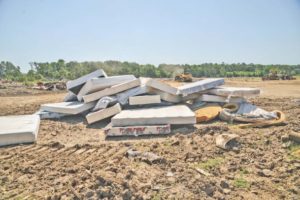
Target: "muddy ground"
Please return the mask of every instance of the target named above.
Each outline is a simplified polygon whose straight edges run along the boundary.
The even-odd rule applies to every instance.
[[[83,116],[67,117],[57,120],[42,120],[38,137],[37,143],[32,145],[25,145],[0,148],[0,199],[151,199],[155,200],[162,199],[300,199],[300,146],[288,140],[283,136],[291,132],[300,132],[300,81],[276,81],[264,82],[257,80],[234,79],[225,81],[227,85],[240,86],[254,86],[262,88],[263,92],[261,97],[250,100],[268,111],[281,110],[286,114],[287,120],[286,125],[266,128],[239,129],[233,124],[229,124],[216,120],[210,123],[197,125],[193,127],[174,127],[171,135],[161,137],[121,138],[105,138],[102,128],[110,121],[108,120],[88,126]],[[23,88],[17,90],[7,88],[0,93],[0,115],[31,114],[38,110],[40,104],[48,102],[59,102],[63,97],[65,93],[39,92]],[[225,151],[215,146],[215,137],[222,133],[235,133],[239,135],[240,149],[236,151]],[[136,157],[130,158],[125,154],[130,148],[143,152],[152,152],[160,157],[153,161]],[[200,169],[211,174],[206,176],[195,169]]]

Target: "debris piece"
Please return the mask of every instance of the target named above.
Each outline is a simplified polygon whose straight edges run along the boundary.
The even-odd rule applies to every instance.
[[[171,128],[170,125],[162,125],[144,126],[135,126],[117,127],[112,127],[112,125],[110,124],[105,127],[104,132],[107,136],[132,136],[149,135],[168,134],[171,132]]]
[[[75,115],[86,111],[89,110],[94,107],[96,103],[95,102],[87,103],[87,104],[82,102],[74,101],[72,102],[63,102],[57,103],[45,104],[41,105],[41,110],[50,112],[67,114],[71,114]]]
[[[259,171],[258,170],[258,175],[265,177],[270,177],[274,174],[273,173],[271,170],[267,169],[264,169]]]
[[[224,97],[220,96],[212,95],[203,94],[198,100],[205,102],[209,102],[222,103],[242,103],[247,101],[244,98],[240,97]]]
[[[70,92],[68,92],[66,96],[65,96],[63,101],[66,102],[68,102],[77,101],[77,97],[74,93]]]
[[[130,97],[129,100],[129,105],[139,105],[152,104],[156,104],[161,103],[161,100],[159,95],[145,95],[143,96],[138,96]]]
[[[160,95],[160,98],[165,101],[173,103],[178,103],[182,101],[182,96],[178,95],[176,95],[169,93],[166,92],[158,89],[152,88],[150,86],[149,91],[150,94],[155,94]]]
[[[25,143],[32,143],[36,140],[38,133],[40,122],[40,120],[39,115],[19,115],[17,116],[6,116],[0,117],[0,146]]]
[[[120,113],[122,109],[119,103],[118,103],[113,106],[105,109],[100,110],[95,112],[89,113],[86,117],[88,124],[90,124],[104,119],[115,115],[118,113]]]
[[[99,99],[105,96],[113,95],[129,89],[136,87],[140,85],[140,79],[134,79],[120,84],[114,85],[108,88],[83,96],[83,99],[85,103],[94,101]]]
[[[143,152],[137,151],[130,149],[126,152],[127,157],[132,158],[136,158],[136,157],[142,161],[143,161],[149,164],[153,164],[165,162],[165,159],[160,156],[157,155],[151,152]]]
[[[148,81],[146,85],[149,87],[151,87],[159,90],[170,94],[177,95],[178,93],[178,89],[169,85],[169,84],[153,79],[152,79]]]
[[[132,75],[123,75],[121,76],[114,76],[103,78],[95,78],[88,80],[85,84],[81,89],[77,95],[78,100],[81,101],[82,101],[83,97],[84,96],[91,93],[96,92],[103,89],[108,88],[114,85],[120,84],[126,82],[137,79]]]
[[[187,106],[181,105],[176,105],[172,106],[162,107],[157,107],[142,109],[124,110],[112,118],[112,126],[114,127],[125,126],[146,125],[169,124],[195,124],[196,122],[195,114]]]
[[[216,145],[221,148],[227,150],[229,150],[239,146],[237,141],[235,140],[240,137],[239,136],[235,134],[221,134],[216,137]]]
[[[209,78],[195,82],[183,85],[183,86],[178,87],[178,90],[176,94],[181,94],[185,96],[189,94],[200,92],[210,89],[215,88],[213,87],[219,86],[224,84],[224,79],[222,78]]]
[[[142,152],[131,149],[129,149],[126,153],[127,157],[131,158],[139,156],[143,153]]]
[[[201,174],[207,176],[211,176],[213,175],[208,172],[200,168],[195,168],[196,171]]]
[[[114,97],[108,96],[104,96],[106,97],[103,97],[100,99],[99,100],[95,106],[92,111],[94,112],[99,110],[102,109],[107,108],[107,107],[115,105],[117,103],[118,103],[117,99]]]
[[[300,133],[292,132],[290,133],[289,134],[289,139],[294,141],[298,143],[300,143]]]
[[[224,105],[223,108],[224,108],[231,113],[236,112],[237,112],[240,106],[239,104],[235,103],[228,103]]]
[[[136,87],[128,90],[121,93],[116,94],[116,98],[117,98],[119,103],[122,105],[124,105],[128,104],[129,97],[138,95],[145,94],[149,91],[148,90],[147,86],[143,85]],[[141,80],[142,82],[142,79]]]
[[[75,94],[78,94],[80,90],[87,81],[93,78],[103,77],[107,77],[106,73],[101,69],[100,69],[74,80],[69,81],[66,83],[67,87],[67,89]]]
[[[252,88],[228,87],[221,86],[209,90],[208,93],[209,94],[217,95],[222,96],[228,97],[229,96],[246,97],[252,97],[256,96],[260,94],[260,89],[256,88]]]
[[[36,112],[35,115],[39,115],[40,117],[40,119],[57,119],[67,116],[71,115],[70,114],[66,114],[60,113],[51,112],[39,110],[39,111]]]
[[[207,122],[212,120],[216,118],[219,114],[222,109],[220,105],[216,104],[207,104],[202,107],[198,109],[195,111],[196,119],[197,123],[203,122]]]

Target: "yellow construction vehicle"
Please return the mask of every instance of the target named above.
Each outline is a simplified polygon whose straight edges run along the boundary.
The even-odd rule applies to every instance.
[[[184,72],[186,73],[179,74],[175,76],[175,81],[180,82],[192,82],[192,74],[190,73]]]

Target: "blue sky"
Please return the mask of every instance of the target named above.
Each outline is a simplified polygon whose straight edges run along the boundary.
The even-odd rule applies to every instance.
[[[8,60],[20,66],[23,71],[28,71],[30,61],[54,61],[61,58],[67,61],[73,60],[82,61],[100,61],[109,60],[132,61],[144,64],[149,63],[157,65],[161,63],[180,64],[197,64],[206,62],[227,63],[241,62],[265,64],[300,64],[300,0],[166,0],[29,0],[0,0],[0,60]]]

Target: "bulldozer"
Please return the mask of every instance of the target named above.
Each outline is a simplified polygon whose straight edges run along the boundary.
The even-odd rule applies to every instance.
[[[177,76],[175,76],[175,81],[180,82],[192,82],[192,74],[187,72],[184,73],[175,75]]]
[[[275,71],[273,72],[271,72],[267,75],[262,77],[263,82],[264,81],[269,80],[294,80],[296,79],[292,76],[285,73],[281,74],[279,74]]]

